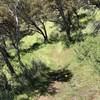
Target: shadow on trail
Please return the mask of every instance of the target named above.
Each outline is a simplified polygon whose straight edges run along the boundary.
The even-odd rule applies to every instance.
[[[27,94],[31,94],[29,93],[33,92],[37,94],[44,95],[49,94],[53,95],[57,93],[57,88],[54,87],[50,84],[52,84],[56,81],[61,82],[66,82],[70,81],[70,80],[73,76],[73,75],[69,70],[63,69],[56,70],[52,70],[49,68],[43,63],[39,61],[37,62],[33,62],[33,67],[30,69],[25,69],[22,74],[21,73],[18,77],[18,82],[21,84],[15,88],[16,94],[26,93]]]

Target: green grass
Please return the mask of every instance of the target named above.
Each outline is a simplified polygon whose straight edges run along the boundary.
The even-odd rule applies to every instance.
[[[62,43],[60,41],[59,43],[51,44],[44,45],[43,47],[38,50],[34,51],[31,53],[26,54],[26,55],[22,58],[26,60],[29,59],[27,60],[32,61],[32,59],[38,59],[43,60],[41,61],[45,63],[52,68],[59,67],[63,67],[68,63],[70,63],[70,61],[72,58],[71,50],[73,52],[71,49],[66,49],[64,48]]]
[[[27,64],[31,65],[32,60],[38,60],[38,59],[45,63],[47,66],[54,70],[55,70],[66,67],[67,68],[72,72],[73,76],[71,80],[72,81],[70,81],[66,83],[56,83],[56,84],[59,88],[59,92],[54,96],[49,95],[49,93],[46,97],[45,95],[44,98],[47,97],[48,99],[46,100],[73,100],[73,98],[77,100],[93,100],[90,98],[94,98],[94,100],[99,100],[100,97],[99,96],[100,91],[99,90],[100,86],[99,81],[100,83],[100,76],[97,74],[95,72],[92,66],[86,63],[82,63],[77,61],[76,54],[74,51],[74,49],[75,45],[74,45],[70,48],[66,48],[63,42],[56,42],[58,43],[48,44],[44,44],[38,49],[24,55],[23,58],[23,62]],[[34,99],[32,100],[36,100],[37,97],[34,97],[34,95],[28,100]],[[31,43],[27,41],[29,44],[28,45],[32,44]],[[28,40],[31,41],[31,38]],[[18,100],[20,100],[19,98]]]
[[[100,10],[98,9],[96,9],[95,13],[95,17],[96,21],[100,21]]]

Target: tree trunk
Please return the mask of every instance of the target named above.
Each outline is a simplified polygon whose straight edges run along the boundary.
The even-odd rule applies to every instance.
[[[6,48],[7,46],[6,45],[5,38],[6,37],[2,36],[2,43]]]
[[[0,45],[0,51],[2,54],[5,62],[8,68],[9,69],[12,76],[16,75],[16,74],[13,67],[10,62],[7,56],[8,53],[7,52],[4,46]]]
[[[55,0],[58,8],[58,10],[63,20],[64,25],[66,32],[66,38],[69,43],[71,42],[70,27],[70,26],[68,22],[68,18],[67,20],[64,14],[63,8],[61,0]]]
[[[25,66],[22,61],[21,59],[19,46],[20,38],[20,34],[21,36],[19,26],[19,21],[17,13],[17,8],[19,0],[17,0],[17,2],[15,6],[15,13],[16,13],[15,17],[16,25],[16,29],[14,30],[16,30],[15,34],[16,32],[15,37],[15,41],[14,43],[12,39],[13,44],[14,48],[15,48],[18,59],[18,61],[20,65],[22,70],[24,70]]]
[[[73,12],[74,12],[77,18],[77,22],[79,28],[80,27],[79,18],[79,16],[76,9],[74,8],[73,7]]]
[[[47,31],[44,32],[41,30],[35,22],[31,20],[32,25],[35,26],[35,27],[43,37],[44,38],[44,42],[46,42],[48,39],[47,33],[44,33]]]
[[[21,70],[23,71],[24,70],[25,66],[22,61],[21,59],[19,46],[18,44],[20,43],[15,43],[18,41],[14,41],[14,38],[11,34],[11,38],[12,44],[16,51],[16,55],[19,63],[20,65]],[[16,35],[17,35],[17,34],[16,33]]]
[[[46,28],[44,22],[40,19],[41,24],[42,24],[45,36],[44,39],[45,39],[44,42],[48,42],[48,37]]]
[[[48,39],[48,37],[46,33],[42,31],[42,30],[36,23],[36,22],[31,19],[28,15],[24,13],[26,17],[24,17],[22,16],[25,21],[29,24],[33,25],[36,29],[38,33],[39,33],[43,36],[44,40],[45,43]]]

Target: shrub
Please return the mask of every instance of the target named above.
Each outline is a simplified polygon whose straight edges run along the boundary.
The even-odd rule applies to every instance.
[[[14,100],[14,92],[13,91],[3,90],[5,91],[0,92],[0,100]]]
[[[77,47],[77,49],[75,49],[77,56],[77,57],[79,61],[82,61],[89,62],[87,63],[93,66],[94,66],[95,70],[99,72],[100,75],[100,36],[96,36],[98,37],[88,37],[86,40],[86,41],[80,43]]]

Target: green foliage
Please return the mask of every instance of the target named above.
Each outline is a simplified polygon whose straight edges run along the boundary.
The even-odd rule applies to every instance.
[[[96,21],[100,21],[100,9],[99,8],[95,10],[95,17]]]
[[[100,36],[96,36],[98,37],[93,38],[95,37],[89,37],[83,42],[78,45],[76,52],[77,56],[80,61],[84,61],[88,62],[91,66],[94,66],[94,69],[99,72],[100,75]]]
[[[89,35],[94,35],[99,34],[100,30],[99,26],[100,28],[100,22],[98,21],[91,21],[91,23],[90,21],[86,27],[87,28],[83,30],[83,32]]]
[[[14,92],[13,91],[5,90],[1,92],[0,93],[0,100],[14,100]]]
[[[22,95],[17,96],[16,100],[30,100],[28,96],[26,95],[28,94],[20,94]]]

